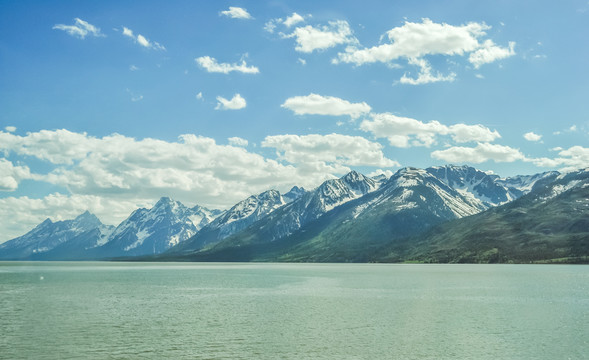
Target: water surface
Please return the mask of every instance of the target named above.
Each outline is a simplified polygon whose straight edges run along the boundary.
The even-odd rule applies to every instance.
[[[587,359],[589,352],[589,267],[552,265],[387,265],[313,264],[238,264],[62,262],[0,262],[0,358],[5,359],[161,359],[165,358],[184,359],[455,359]]]

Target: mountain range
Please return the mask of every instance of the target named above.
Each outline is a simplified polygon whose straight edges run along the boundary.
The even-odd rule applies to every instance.
[[[72,220],[52,222],[49,218],[26,234],[0,245],[0,259],[55,260],[128,259],[178,261],[295,261],[318,262],[521,262],[551,261],[584,262],[589,254],[589,169],[563,174],[553,172],[504,178],[466,166],[445,166],[424,169],[402,168],[389,178],[381,176],[371,178],[353,171],[338,179],[327,180],[315,189],[307,190],[295,186],[285,194],[270,190],[247,198],[225,211],[207,209],[199,206],[189,208],[177,201],[163,197],[150,209],[137,209],[117,227],[102,224],[95,216],[87,212]]]

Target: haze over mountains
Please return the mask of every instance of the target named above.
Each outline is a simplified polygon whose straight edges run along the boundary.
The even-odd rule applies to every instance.
[[[329,180],[312,190],[295,187],[285,195],[273,190],[250,196],[226,211],[212,210],[197,206],[190,208],[169,198],[162,198],[150,209],[138,209],[116,227],[104,225],[93,215],[87,212],[72,220],[52,222],[48,219],[26,234],[0,245],[0,260],[80,260],[126,258],[192,261],[272,261],[365,262],[369,261],[480,262],[581,261],[589,255],[589,169],[563,174],[548,172],[534,175],[505,178],[483,172],[471,167],[446,165],[424,169],[403,168],[389,178],[379,177],[371,178],[353,171],[338,179]]]

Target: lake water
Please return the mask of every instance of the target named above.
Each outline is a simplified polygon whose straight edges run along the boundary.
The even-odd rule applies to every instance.
[[[0,262],[0,358],[9,359],[378,359],[589,359],[589,266],[529,265],[415,265],[301,264],[245,264],[61,262],[45,263]]]

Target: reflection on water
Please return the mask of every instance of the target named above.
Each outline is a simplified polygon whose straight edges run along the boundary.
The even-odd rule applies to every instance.
[[[0,262],[0,359],[18,359],[93,358],[97,359],[160,358],[190,359],[319,358],[339,359],[358,358],[440,359],[449,358],[487,359],[523,359],[585,358],[589,350],[589,266],[469,265],[353,265],[331,264],[197,264],[95,263],[28,263]]]

